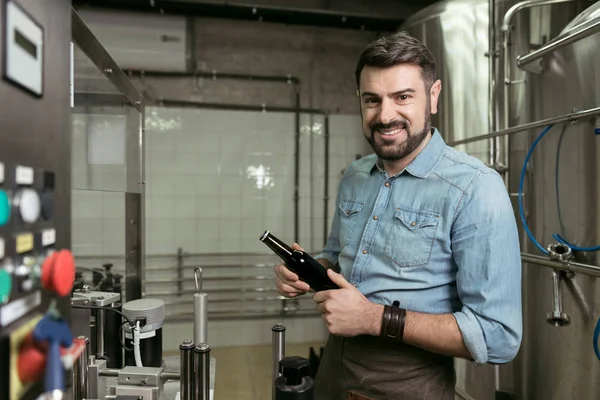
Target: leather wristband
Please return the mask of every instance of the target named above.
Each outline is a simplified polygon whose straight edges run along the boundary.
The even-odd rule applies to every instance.
[[[405,309],[399,307],[399,302],[395,300],[391,306],[385,304],[382,320],[382,326],[380,336],[397,341],[402,341],[403,337],[406,313]]]

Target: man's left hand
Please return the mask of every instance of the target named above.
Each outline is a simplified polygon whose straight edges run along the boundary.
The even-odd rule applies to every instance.
[[[330,268],[327,271],[329,278],[341,288],[339,289],[329,290],[316,293],[312,298],[317,304],[317,310],[321,313],[323,318],[330,333],[339,336],[349,337],[366,334],[372,334],[376,329],[375,324],[381,320],[381,312],[377,316],[379,308],[383,311],[383,308],[370,301],[356,288],[345,279],[342,275],[335,272]]]

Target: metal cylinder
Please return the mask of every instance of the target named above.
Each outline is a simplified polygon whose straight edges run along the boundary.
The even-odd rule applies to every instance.
[[[194,396],[193,400],[210,400],[210,348],[207,344],[201,343],[194,348],[194,373],[195,377],[194,386]]]
[[[87,394],[88,378],[88,350],[90,339],[84,336],[79,336],[78,339],[83,340],[85,343],[83,350],[79,357],[75,361],[72,369],[73,381],[72,379],[73,389],[73,400],[82,400],[88,398]]]
[[[194,380],[194,345],[192,341],[188,340],[181,343],[179,347],[180,351],[180,400],[193,400]]]
[[[108,368],[117,368],[119,369],[123,367],[123,351],[122,344],[123,340],[122,323],[122,316],[117,311],[122,311],[122,306],[119,301],[107,306],[115,311],[106,311],[103,319],[104,321],[104,354]]]
[[[279,367],[279,362],[284,358],[285,354],[285,335],[286,327],[282,324],[277,324],[272,326],[272,392],[272,399],[275,399],[275,383],[276,379],[280,376]]]
[[[206,293],[194,293],[194,317],[193,321],[194,327],[194,343],[208,343],[208,339],[207,337],[208,333],[207,329],[208,317],[208,301]]]
[[[140,324],[140,358],[144,367],[154,367],[158,368],[162,366],[162,353],[163,349],[162,334],[162,330],[165,318],[165,304],[163,300],[157,299],[146,298],[131,301],[124,304],[122,308],[124,315],[132,321],[145,320],[145,324]],[[130,349],[133,345],[133,332],[130,326],[126,325],[123,327],[125,339],[125,343]],[[125,357],[125,366],[136,366],[134,351],[127,351]]]
[[[547,322],[557,327],[562,326],[568,325],[570,323],[570,319],[567,314],[563,312],[562,295],[562,289],[561,285],[564,272],[555,270],[552,273],[552,312],[547,314]]]
[[[96,312],[95,331],[96,329],[96,357],[99,359],[103,359],[105,354],[104,341],[105,319],[105,310],[99,308]]]

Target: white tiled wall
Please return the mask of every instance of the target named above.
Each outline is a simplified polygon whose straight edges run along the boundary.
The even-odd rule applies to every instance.
[[[164,108],[146,108],[146,249],[149,280],[169,280],[176,277],[175,254],[180,246],[188,253],[205,254],[246,253],[268,253],[268,249],[257,239],[266,228],[285,241],[292,242],[294,238],[294,177],[295,121],[293,113],[271,113]],[[124,198],[123,193],[73,190],[73,238],[75,254],[80,256],[124,254]],[[300,177],[300,244],[310,251],[321,251],[324,240],[324,117],[319,115],[301,115]],[[330,117],[329,187],[328,227],[335,209],[334,201],[342,170],[359,154],[364,156],[369,149],[360,129],[360,117],[336,115]],[[263,320],[248,321],[210,321],[210,340],[213,347],[246,344],[270,343],[270,327],[275,321]],[[319,317],[286,320],[289,341],[323,340],[326,332]],[[165,326],[164,349],[176,349],[183,337],[190,338],[192,324],[177,322]],[[146,285],[146,297],[160,297],[169,302],[191,299],[191,295],[177,296],[152,296],[152,292],[176,291],[177,283]],[[192,305],[168,305],[168,314],[190,313]],[[187,270],[184,289],[193,289],[193,280]],[[213,276],[222,276],[233,272],[218,269],[212,272]],[[254,283],[264,287],[273,286],[271,279]],[[227,305],[211,304],[211,310],[227,309]],[[272,274],[271,267],[252,273]],[[167,258],[154,258],[160,254],[173,254]],[[203,263],[206,259],[197,256],[194,262]],[[311,299],[307,298],[303,306],[311,307]],[[277,308],[278,302],[272,301],[271,306]],[[209,298],[219,298],[217,293]]]

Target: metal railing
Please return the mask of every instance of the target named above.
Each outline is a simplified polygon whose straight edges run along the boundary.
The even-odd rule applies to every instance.
[[[143,271],[142,281],[144,289],[142,298],[159,298],[165,301],[168,321],[191,321],[193,317],[193,295],[196,291],[194,283],[194,270],[202,267],[202,292],[208,293],[208,316],[210,320],[240,319],[299,318],[319,316],[310,295],[294,299],[288,299],[278,294],[275,285],[273,268],[281,261],[271,253],[190,253],[179,247],[175,253],[152,254],[146,256],[147,265]],[[78,267],[85,271],[96,268],[109,261],[114,263],[113,272],[121,274],[120,260],[124,260],[124,255],[86,255],[76,256]]]

